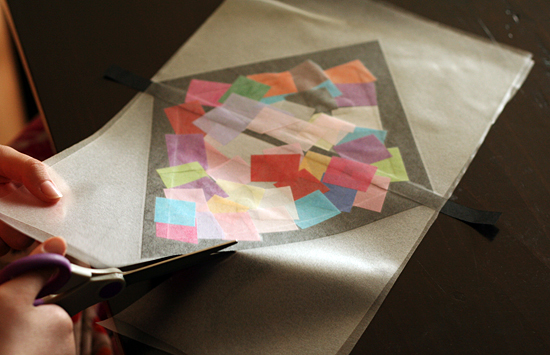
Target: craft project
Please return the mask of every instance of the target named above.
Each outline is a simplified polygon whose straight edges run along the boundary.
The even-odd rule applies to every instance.
[[[303,59],[297,64],[292,58],[273,61],[267,66],[271,71],[262,72],[260,66],[234,68],[182,79],[179,88],[209,103],[216,97],[218,102],[197,118],[197,102],[167,107],[164,101],[158,103],[164,112],[171,114],[172,120],[162,116],[154,116],[152,147],[158,147],[157,133],[164,136],[165,154],[150,155],[150,165],[157,166],[164,161],[173,166],[156,169],[166,188],[163,195],[172,201],[193,203],[194,231],[157,225],[153,231],[150,221],[144,220],[144,256],[153,256],[157,247],[178,250],[192,250],[192,244],[225,239],[240,239],[245,247],[287,243],[355,228],[413,206],[410,199],[388,192],[390,183],[407,183],[409,176],[405,167],[407,159],[415,162],[414,183],[429,187],[429,182],[402,110],[396,110],[399,101],[380,107],[385,94],[396,96],[387,68],[376,51],[378,47],[372,47],[373,56],[363,52],[355,54],[360,58],[338,63],[318,55]],[[177,134],[189,130],[190,123],[203,133]],[[362,61],[370,64],[379,74],[377,79]],[[159,204],[159,215],[166,215],[170,210]],[[164,239],[163,245],[156,244],[151,235]],[[164,216],[155,222],[165,223],[168,217]],[[167,246],[168,238],[179,244]],[[378,83],[386,92],[377,92]],[[160,190],[151,188],[148,195]]]
[[[217,353],[224,351],[242,352],[242,343],[251,353],[263,353],[267,349],[276,349],[284,353],[318,352],[320,342],[326,353],[346,353],[351,346],[339,348],[349,334],[355,340],[385,295],[379,293],[389,288],[437,211],[391,192],[407,186],[407,182],[392,181],[380,212],[354,207],[303,229],[261,233],[261,240],[241,241],[237,247],[241,249],[302,241],[291,245],[240,252],[189,286],[179,279],[143,301],[143,306],[125,319],[136,329],[147,332],[186,353]],[[164,184],[155,171],[169,166],[165,135],[175,133],[163,109],[181,102],[173,100],[169,103],[142,94],[129,106],[129,110],[99,135],[63,157],[56,157],[50,162],[70,188],[63,189],[71,206],[59,205],[53,208],[37,208],[17,214],[22,204],[11,203],[3,212],[30,228],[42,228],[34,236],[43,241],[48,235],[59,234],[70,237],[71,253],[105,263],[122,265],[139,257],[147,258],[189,252],[219,243],[222,238],[228,238],[212,212],[196,212],[197,244],[163,238],[174,234],[157,232],[158,222],[154,222],[154,199],[163,195]],[[484,51],[469,51],[471,46],[457,45],[464,53],[446,48],[439,52],[433,43],[444,44],[430,36],[425,38],[427,51],[410,46],[400,47],[395,40],[385,42],[392,46],[391,60],[402,83],[411,77],[442,88],[445,94],[440,95],[428,85],[420,95],[404,85],[408,107],[414,119],[414,127],[409,127],[380,52],[375,45],[365,44],[179,78],[174,66],[168,71],[172,80],[162,83],[162,87],[172,86],[184,93],[192,79],[231,83],[239,76],[265,72],[283,72],[310,58],[324,69],[358,58],[375,74],[380,125],[388,132],[384,146],[398,147],[409,179],[431,191],[415,141],[421,144],[438,192],[451,189],[481,140],[473,139],[468,144],[458,132],[466,131],[483,137],[495,114],[518,82],[518,73],[504,67],[519,68],[513,58],[502,56],[498,47],[487,55],[483,70],[461,71]],[[245,130],[232,143],[244,134],[248,137],[241,153],[247,155],[256,141],[260,151],[285,144],[271,136]],[[377,17],[366,11],[361,17],[369,21],[345,21],[342,32],[350,36],[349,22],[359,26],[366,22],[369,30],[388,29],[387,23],[375,27]],[[466,111],[463,107],[473,103],[483,103],[484,112],[462,115],[462,120],[453,120],[451,110]],[[336,29],[331,17],[320,22],[316,16],[310,36],[322,30],[320,24],[327,24],[323,37]],[[207,335],[213,309],[224,320],[219,333]],[[152,317],[164,318],[166,311],[177,327],[149,327]],[[271,328],[279,341],[273,346],[272,337],[265,337],[265,314],[276,314],[269,320],[277,326]],[[489,80],[494,90],[482,90],[463,79],[481,74],[473,84],[482,84],[492,77],[504,80]],[[201,215],[210,219],[212,239],[201,238]],[[327,323],[339,325],[308,332],[322,315],[331,317]],[[448,76],[430,75],[430,70],[447,61]],[[454,90],[443,84],[450,77],[466,90]],[[310,149],[331,159],[338,153],[315,148]],[[239,150],[220,151],[229,159],[239,155]],[[358,116],[347,122],[363,127],[364,118]],[[414,56],[414,60],[402,60],[403,47]],[[403,42],[409,45],[417,33],[406,33]],[[190,56],[181,56],[178,60],[183,70]],[[433,95],[438,99],[437,116],[431,106]],[[445,105],[445,97],[456,97],[455,105]],[[248,223],[242,222],[243,229],[256,238]],[[82,225],[95,225],[92,232],[81,229]],[[281,6],[268,7],[270,17]],[[303,14],[292,9],[295,15],[303,24]],[[406,25],[406,16],[392,16]],[[235,11],[223,11],[234,21]],[[97,215],[105,217],[105,223],[96,223]],[[495,66],[490,58],[498,58],[502,65]],[[224,307],[230,294],[233,307]],[[338,42],[337,34],[330,44],[332,49]],[[374,176],[366,193],[376,185]],[[468,97],[478,96],[481,100],[469,102]],[[322,216],[328,211],[337,212],[332,208],[319,211]],[[301,293],[312,297],[287,297]],[[251,62],[255,54],[240,62]],[[142,233],[142,244],[134,239]],[[207,139],[216,150],[221,147]],[[190,346],[180,342],[188,340],[194,344]],[[288,322],[293,316],[301,322]],[[256,210],[261,209],[266,193]],[[190,336],[181,337],[182,329]],[[247,7],[254,6],[254,2],[246,2]],[[291,37],[284,35],[285,45]],[[434,127],[440,134],[432,135]],[[247,209],[253,225],[255,220]],[[378,16],[386,21],[390,16]],[[204,303],[208,307],[193,307]]]

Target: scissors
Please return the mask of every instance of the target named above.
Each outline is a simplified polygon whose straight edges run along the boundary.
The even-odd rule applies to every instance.
[[[218,252],[238,242],[232,241],[192,253],[183,255],[171,256],[151,261],[130,265],[120,268],[93,269],[72,264],[64,257],[58,254],[46,253],[27,256],[10,263],[0,271],[0,285],[28,271],[47,268],[57,268],[57,272],[40,291],[34,303],[37,306],[44,304],[56,304],[62,307],[71,316],[95,304],[112,298],[119,294],[126,287],[136,283],[172,273],[195,265],[230,252]]]

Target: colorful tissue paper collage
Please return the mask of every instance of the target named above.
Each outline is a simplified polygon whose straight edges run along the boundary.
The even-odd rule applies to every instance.
[[[409,179],[398,147],[385,147],[386,132],[383,128],[377,109],[376,79],[359,59],[324,70],[310,59],[287,71],[240,76],[232,83],[225,83],[192,79],[188,87],[185,103],[163,109],[175,133],[164,135],[169,166],[156,171],[165,185],[164,196],[156,196],[154,219],[157,237],[197,244],[200,239],[218,239],[248,241],[262,241],[262,234],[305,229],[357,208],[381,213],[390,183]],[[259,154],[228,157],[221,151],[244,134],[267,135],[279,143],[276,147],[263,149]]]

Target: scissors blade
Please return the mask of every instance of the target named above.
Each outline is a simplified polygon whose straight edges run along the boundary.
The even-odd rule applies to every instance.
[[[136,268],[132,268],[131,270],[123,271],[124,278],[127,286],[136,283],[175,272],[192,266],[204,261],[208,260],[211,256],[219,251],[237,243],[236,241],[232,241],[189,254],[175,256],[161,259],[158,261],[142,267],[143,264],[137,264]]]

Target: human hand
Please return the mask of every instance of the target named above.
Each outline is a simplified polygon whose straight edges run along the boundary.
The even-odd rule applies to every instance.
[[[41,200],[48,203],[56,203],[62,196],[47,173],[46,166],[37,160],[21,153],[9,147],[0,145],[0,198],[10,193],[22,184],[35,196]],[[4,255],[12,248],[18,250],[22,250],[32,245],[33,239],[13,229],[0,221],[0,256]]]
[[[26,354],[30,355],[45,354],[57,354],[62,355],[75,354],[75,346],[72,321],[68,314],[59,306],[47,304],[34,307],[33,303],[38,293],[46,283],[54,270],[38,270],[23,274],[5,283],[0,286],[0,354]],[[30,255],[48,252],[64,255],[67,247],[63,238],[53,237],[36,247]]]

